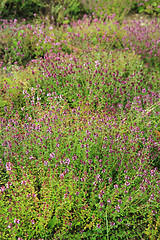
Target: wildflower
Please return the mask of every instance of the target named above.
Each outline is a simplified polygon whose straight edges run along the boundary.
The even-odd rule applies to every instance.
[[[100,202],[100,205],[101,207],[105,205],[104,204],[103,202]]]
[[[50,153],[50,156],[52,159],[55,158],[55,154],[54,153]]]
[[[109,178],[108,180],[111,185],[112,182],[112,178]]]
[[[48,165],[48,161],[44,161],[44,165],[47,166]]]
[[[6,165],[6,171],[11,171],[11,167],[13,164],[9,162],[7,162]]]
[[[125,183],[126,186],[129,186],[130,184],[127,180]]]
[[[35,224],[34,220],[32,218],[31,223],[34,224]]]
[[[110,225],[113,226],[116,224],[114,222],[110,222]]]
[[[8,187],[12,185],[12,182],[8,181],[6,184],[7,188],[10,188]]]
[[[21,185],[26,185],[26,181],[24,179],[22,182],[21,180]]]
[[[146,89],[142,89],[142,93],[145,93],[146,91]]]
[[[99,228],[100,230],[101,225],[99,224],[97,224],[97,228]]]
[[[83,178],[82,176],[81,181],[84,182],[85,180],[84,176]]]
[[[14,223],[19,224],[20,222],[20,220],[15,218],[14,221]]]
[[[11,222],[8,226],[8,228],[11,228],[12,227],[12,223]]]
[[[130,201],[132,201],[132,197],[131,196],[127,199]]]
[[[69,165],[70,161],[70,159],[68,157],[65,162],[66,165]]]
[[[0,192],[4,192],[5,190],[5,186],[3,186],[0,188]]]
[[[118,198],[118,203],[122,204],[122,201],[119,199]]]
[[[120,206],[118,205],[116,207],[115,205],[115,209],[118,211],[116,212],[119,212]]]

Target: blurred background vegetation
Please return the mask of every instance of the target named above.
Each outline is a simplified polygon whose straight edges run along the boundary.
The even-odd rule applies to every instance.
[[[1,19],[17,19],[19,20],[24,18],[28,21],[34,20],[35,16],[44,17],[49,17],[50,21],[56,25],[67,24],[71,21],[75,20],[80,19],[84,16],[84,14],[90,15],[94,13],[97,17],[103,19],[110,15],[114,14],[116,15],[115,19],[119,20],[123,20],[124,16],[133,11],[139,13],[146,13],[150,15],[160,16],[160,5],[157,0],[156,1],[150,0],[147,1],[143,0],[122,0],[124,1],[115,0],[109,1],[111,0],[26,0],[1,0],[0,7]]]

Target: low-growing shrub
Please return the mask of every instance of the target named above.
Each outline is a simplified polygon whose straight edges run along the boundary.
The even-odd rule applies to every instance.
[[[118,21],[101,20],[86,16],[82,19],[67,26],[67,22],[59,28],[51,25],[47,17],[43,23],[38,17],[35,24],[19,24],[15,21],[2,21],[1,30],[2,55],[0,85],[1,100],[0,117],[0,197],[1,201],[0,216],[0,239],[30,239],[34,240],[65,239],[154,239],[159,237],[159,212],[160,204],[159,197],[160,193],[159,188],[159,136],[160,124],[159,119],[160,99],[160,71],[152,66],[148,67],[139,50],[132,48],[132,44],[135,40],[133,28],[130,32],[131,36],[126,35],[130,41],[126,47],[125,42],[126,30],[121,27]],[[148,28],[147,42],[143,38],[142,49],[148,44],[152,34],[154,40],[158,41],[158,22],[156,27]],[[12,47],[11,40],[13,41],[14,49]],[[19,50],[22,54],[18,56]]]

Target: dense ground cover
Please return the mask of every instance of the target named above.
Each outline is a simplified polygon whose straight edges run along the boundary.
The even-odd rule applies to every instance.
[[[81,20],[65,23],[58,27],[51,23],[47,18],[42,20],[38,18],[32,23],[1,19],[0,32],[1,55],[0,98],[0,187],[0,233],[1,239],[103,239],[159,239],[160,227],[160,204],[159,200],[160,190],[160,180],[159,176],[160,166],[160,122],[159,118],[160,100],[160,22],[158,17],[149,22],[133,21],[131,25],[122,19],[124,11],[123,4],[116,14],[104,16],[100,14],[102,0],[91,16],[85,15]]]

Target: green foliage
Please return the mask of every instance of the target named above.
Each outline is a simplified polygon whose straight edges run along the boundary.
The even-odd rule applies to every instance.
[[[125,15],[126,16],[128,14],[133,6],[134,2],[134,0],[126,0],[122,1],[116,0],[109,1],[111,0],[99,0],[101,1],[94,0],[90,0],[88,1],[84,1],[84,5],[86,9],[90,10],[90,12],[93,12],[97,17],[101,19],[105,19],[109,16],[113,16],[115,20],[122,21]]]
[[[76,20],[82,17],[83,15],[83,14],[87,13],[81,1],[75,0],[62,0],[54,1],[50,0],[45,10],[44,15],[49,16],[49,19],[56,25],[69,24],[71,21]]]
[[[29,81],[28,81],[31,75],[32,74],[28,72],[27,69],[19,69],[19,67],[15,65],[13,66],[8,67],[8,72],[12,73],[8,77],[7,71],[1,75],[0,80],[0,92],[1,96],[0,107],[0,116],[4,115],[5,111],[4,110],[6,107],[8,110],[13,108],[13,106],[18,106],[15,108],[19,108],[22,107],[24,103],[23,98],[23,90],[28,89],[30,84]],[[27,81],[26,79],[28,75],[28,79]]]
[[[39,13],[45,6],[46,8],[46,4],[44,1],[40,0],[29,0],[25,1],[19,0],[2,0],[0,4],[0,10],[2,19],[3,18],[7,18],[11,19],[18,18],[24,18],[29,19],[34,17],[34,14]]]
[[[75,20],[79,18],[84,14],[86,13],[86,12],[81,1],[75,0],[61,0],[56,1],[51,0],[47,1],[37,0],[30,0],[26,1],[18,0],[3,0],[0,4],[0,10],[2,18],[6,18],[11,19],[17,18],[19,19],[26,18],[27,20],[31,19],[30,20],[34,18],[35,14],[40,17],[41,16],[49,16],[50,20],[54,20],[55,25],[60,24],[68,24],[71,20]]]
[[[149,0],[147,1],[142,0],[137,3],[135,3],[134,10],[136,10],[140,13],[144,12],[145,13],[149,14],[153,16],[160,16],[160,9],[158,1]]]
[[[159,240],[160,238],[160,234],[159,236],[160,230],[160,217],[158,217],[157,222],[155,218],[154,219],[154,214],[149,214],[147,218],[148,224],[147,229],[146,227],[145,233],[148,237],[151,240]]]

